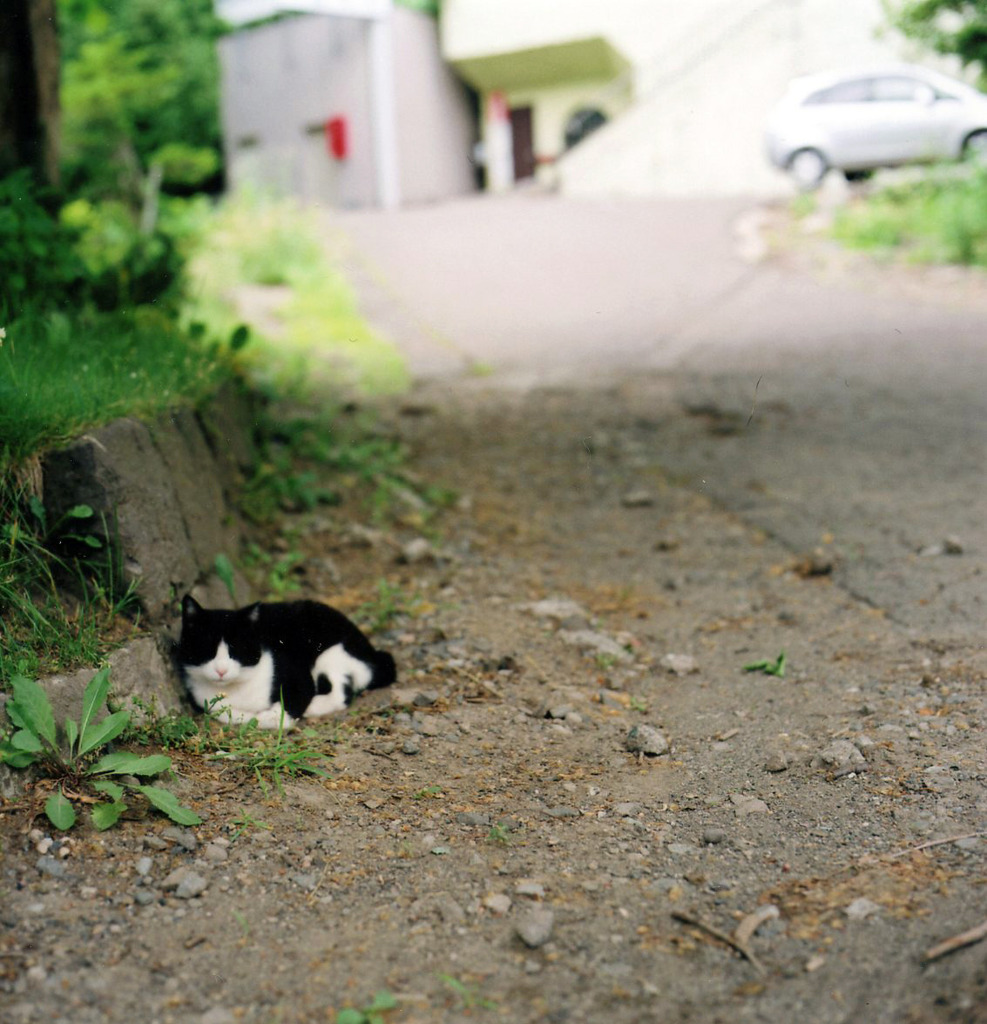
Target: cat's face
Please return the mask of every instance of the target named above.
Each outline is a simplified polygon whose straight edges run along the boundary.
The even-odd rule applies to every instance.
[[[182,608],[182,629],[179,647],[179,658],[190,680],[222,691],[248,680],[261,659],[262,651],[256,636],[257,606],[237,611],[203,609],[190,595],[185,597]]]

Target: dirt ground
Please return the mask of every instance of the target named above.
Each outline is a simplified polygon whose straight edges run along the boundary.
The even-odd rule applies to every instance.
[[[331,1022],[345,1006],[365,1009],[367,1023],[510,1022],[987,1022],[987,942],[923,962],[931,948],[987,919],[987,816],[982,647],[916,640],[880,609],[839,587],[826,550],[788,550],[662,467],[663,430],[684,412],[654,392],[554,391],[485,399],[480,386],[466,398],[423,394],[384,411],[384,422],[405,437],[418,480],[455,489],[457,504],[421,530],[411,504],[402,524],[368,534],[365,511],[351,504],[300,519],[309,555],[306,592],[356,609],[386,577],[406,608],[377,640],[399,660],[398,687],[361,698],[343,721],[319,724],[311,743],[332,754],[331,780],[298,779],[280,801],[220,764],[176,754],[179,793],[206,821],[191,831],[151,817],[99,833],[77,829],[66,858],[40,856],[23,810],[0,815],[0,1016],[4,1021]],[[744,669],[785,652],[784,676]],[[375,1017],[368,1009],[381,990],[397,1003]],[[191,888],[176,889],[175,869],[199,879]]]

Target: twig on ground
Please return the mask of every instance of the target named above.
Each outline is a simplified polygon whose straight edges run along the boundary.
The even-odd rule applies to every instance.
[[[923,962],[928,963],[940,958],[959,949],[987,938],[987,920],[975,927],[941,942],[927,951],[923,958]]]
[[[743,918],[734,931],[734,938],[736,942],[745,946],[761,926],[769,920],[776,919],[780,916],[778,908],[773,904],[767,904],[761,906],[756,910]]]
[[[755,969],[760,974],[766,974],[765,969],[752,951],[741,941],[689,914],[679,911],[672,911],[672,917],[679,922],[697,927],[740,953]]]
[[[932,847],[949,844],[965,839],[982,837],[987,836],[987,831],[977,831],[924,842],[915,846],[906,848],[887,855],[886,859],[895,859],[913,852],[917,852]]]

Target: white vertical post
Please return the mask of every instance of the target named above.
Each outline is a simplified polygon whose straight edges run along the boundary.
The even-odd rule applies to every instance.
[[[392,29],[392,6],[388,0],[385,13],[369,20],[369,40],[371,111],[377,198],[383,209],[396,209],[400,204],[400,185],[398,164],[397,119],[395,100],[394,51]]]

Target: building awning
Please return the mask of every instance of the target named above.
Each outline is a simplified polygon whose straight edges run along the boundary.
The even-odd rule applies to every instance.
[[[549,86],[580,80],[610,80],[630,69],[630,62],[605,38],[598,36],[531,48],[479,56],[454,59],[450,62],[457,73],[478,91],[507,90]]]

